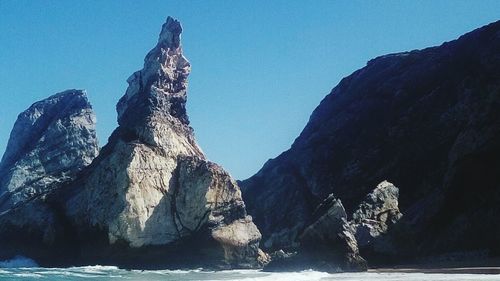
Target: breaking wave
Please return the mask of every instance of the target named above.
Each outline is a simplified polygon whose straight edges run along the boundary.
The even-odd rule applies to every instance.
[[[412,273],[379,273],[373,272],[332,274],[310,270],[298,272],[288,272],[272,273],[253,270],[205,271],[201,269],[189,270],[125,270],[112,266],[93,266],[62,268],[25,267],[31,264],[26,261],[35,262],[27,258],[17,258],[12,260],[0,262],[2,265],[16,266],[0,268],[0,280],[48,280],[59,281],[92,279],[102,281],[124,279],[142,281],[198,281],[236,280],[253,281],[364,281],[426,281],[430,280],[437,281],[488,281],[499,280],[499,275],[463,274],[434,274]]]

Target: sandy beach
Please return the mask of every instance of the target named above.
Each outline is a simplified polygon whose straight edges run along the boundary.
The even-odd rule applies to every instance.
[[[387,273],[429,273],[452,274],[500,274],[500,267],[493,267],[487,266],[489,267],[454,267],[432,268],[412,268],[408,267],[396,268],[379,268],[369,269],[368,272]]]

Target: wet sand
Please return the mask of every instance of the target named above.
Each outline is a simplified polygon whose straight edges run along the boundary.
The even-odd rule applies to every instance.
[[[457,274],[500,274],[500,267],[491,267],[454,267],[432,268],[412,268],[408,267],[408,268],[404,267],[400,268],[379,268],[369,269],[368,272],[387,273],[424,273]]]

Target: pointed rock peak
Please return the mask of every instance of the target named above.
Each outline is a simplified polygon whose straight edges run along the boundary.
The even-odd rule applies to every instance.
[[[127,81],[129,85],[124,96],[120,100],[117,105],[118,123],[127,136],[147,144],[167,148],[170,152],[174,146],[172,133],[184,140],[179,143],[184,143],[188,155],[203,155],[195,143],[192,129],[189,125],[189,120],[186,109],[188,77],[191,69],[189,61],[184,57],[180,43],[180,36],[182,28],[178,20],[168,17],[161,30],[158,43],[154,47],[145,57],[144,66],[141,70],[134,72]],[[166,130],[171,130],[172,134],[165,134]]]
[[[180,35],[182,32],[182,27],[179,21],[169,16],[164,24],[163,24],[161,32],[159,37],[158,44],[161,45],[168,47],[178,48],[180,45]]]

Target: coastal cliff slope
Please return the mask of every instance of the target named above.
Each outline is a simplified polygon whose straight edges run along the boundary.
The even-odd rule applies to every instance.
[[[500,255],[500,226],[495,222],[500,210],[500,51],[500,22],[495,22],[436,47],[382,56],[369,61],[366,66],[343,79],[322,101],[312,114],[307,125],[289,149],[277,157],[268,161],[255,175],[240,183],[248,210],[263,235],[263,246],[268,249],[295,248],[300,235],[311,221],[313,212],[320,202],[330,194],[341,199],[348,214],[352,213],[372,187],[386,179],[399,187],[399,207],[404,216],[395,226],[390,236],[396,249],[371,262],[400,262],[408,258],[453,255],[464,257]],[[364,257],[370,259],[369,254],[361,252]]]

